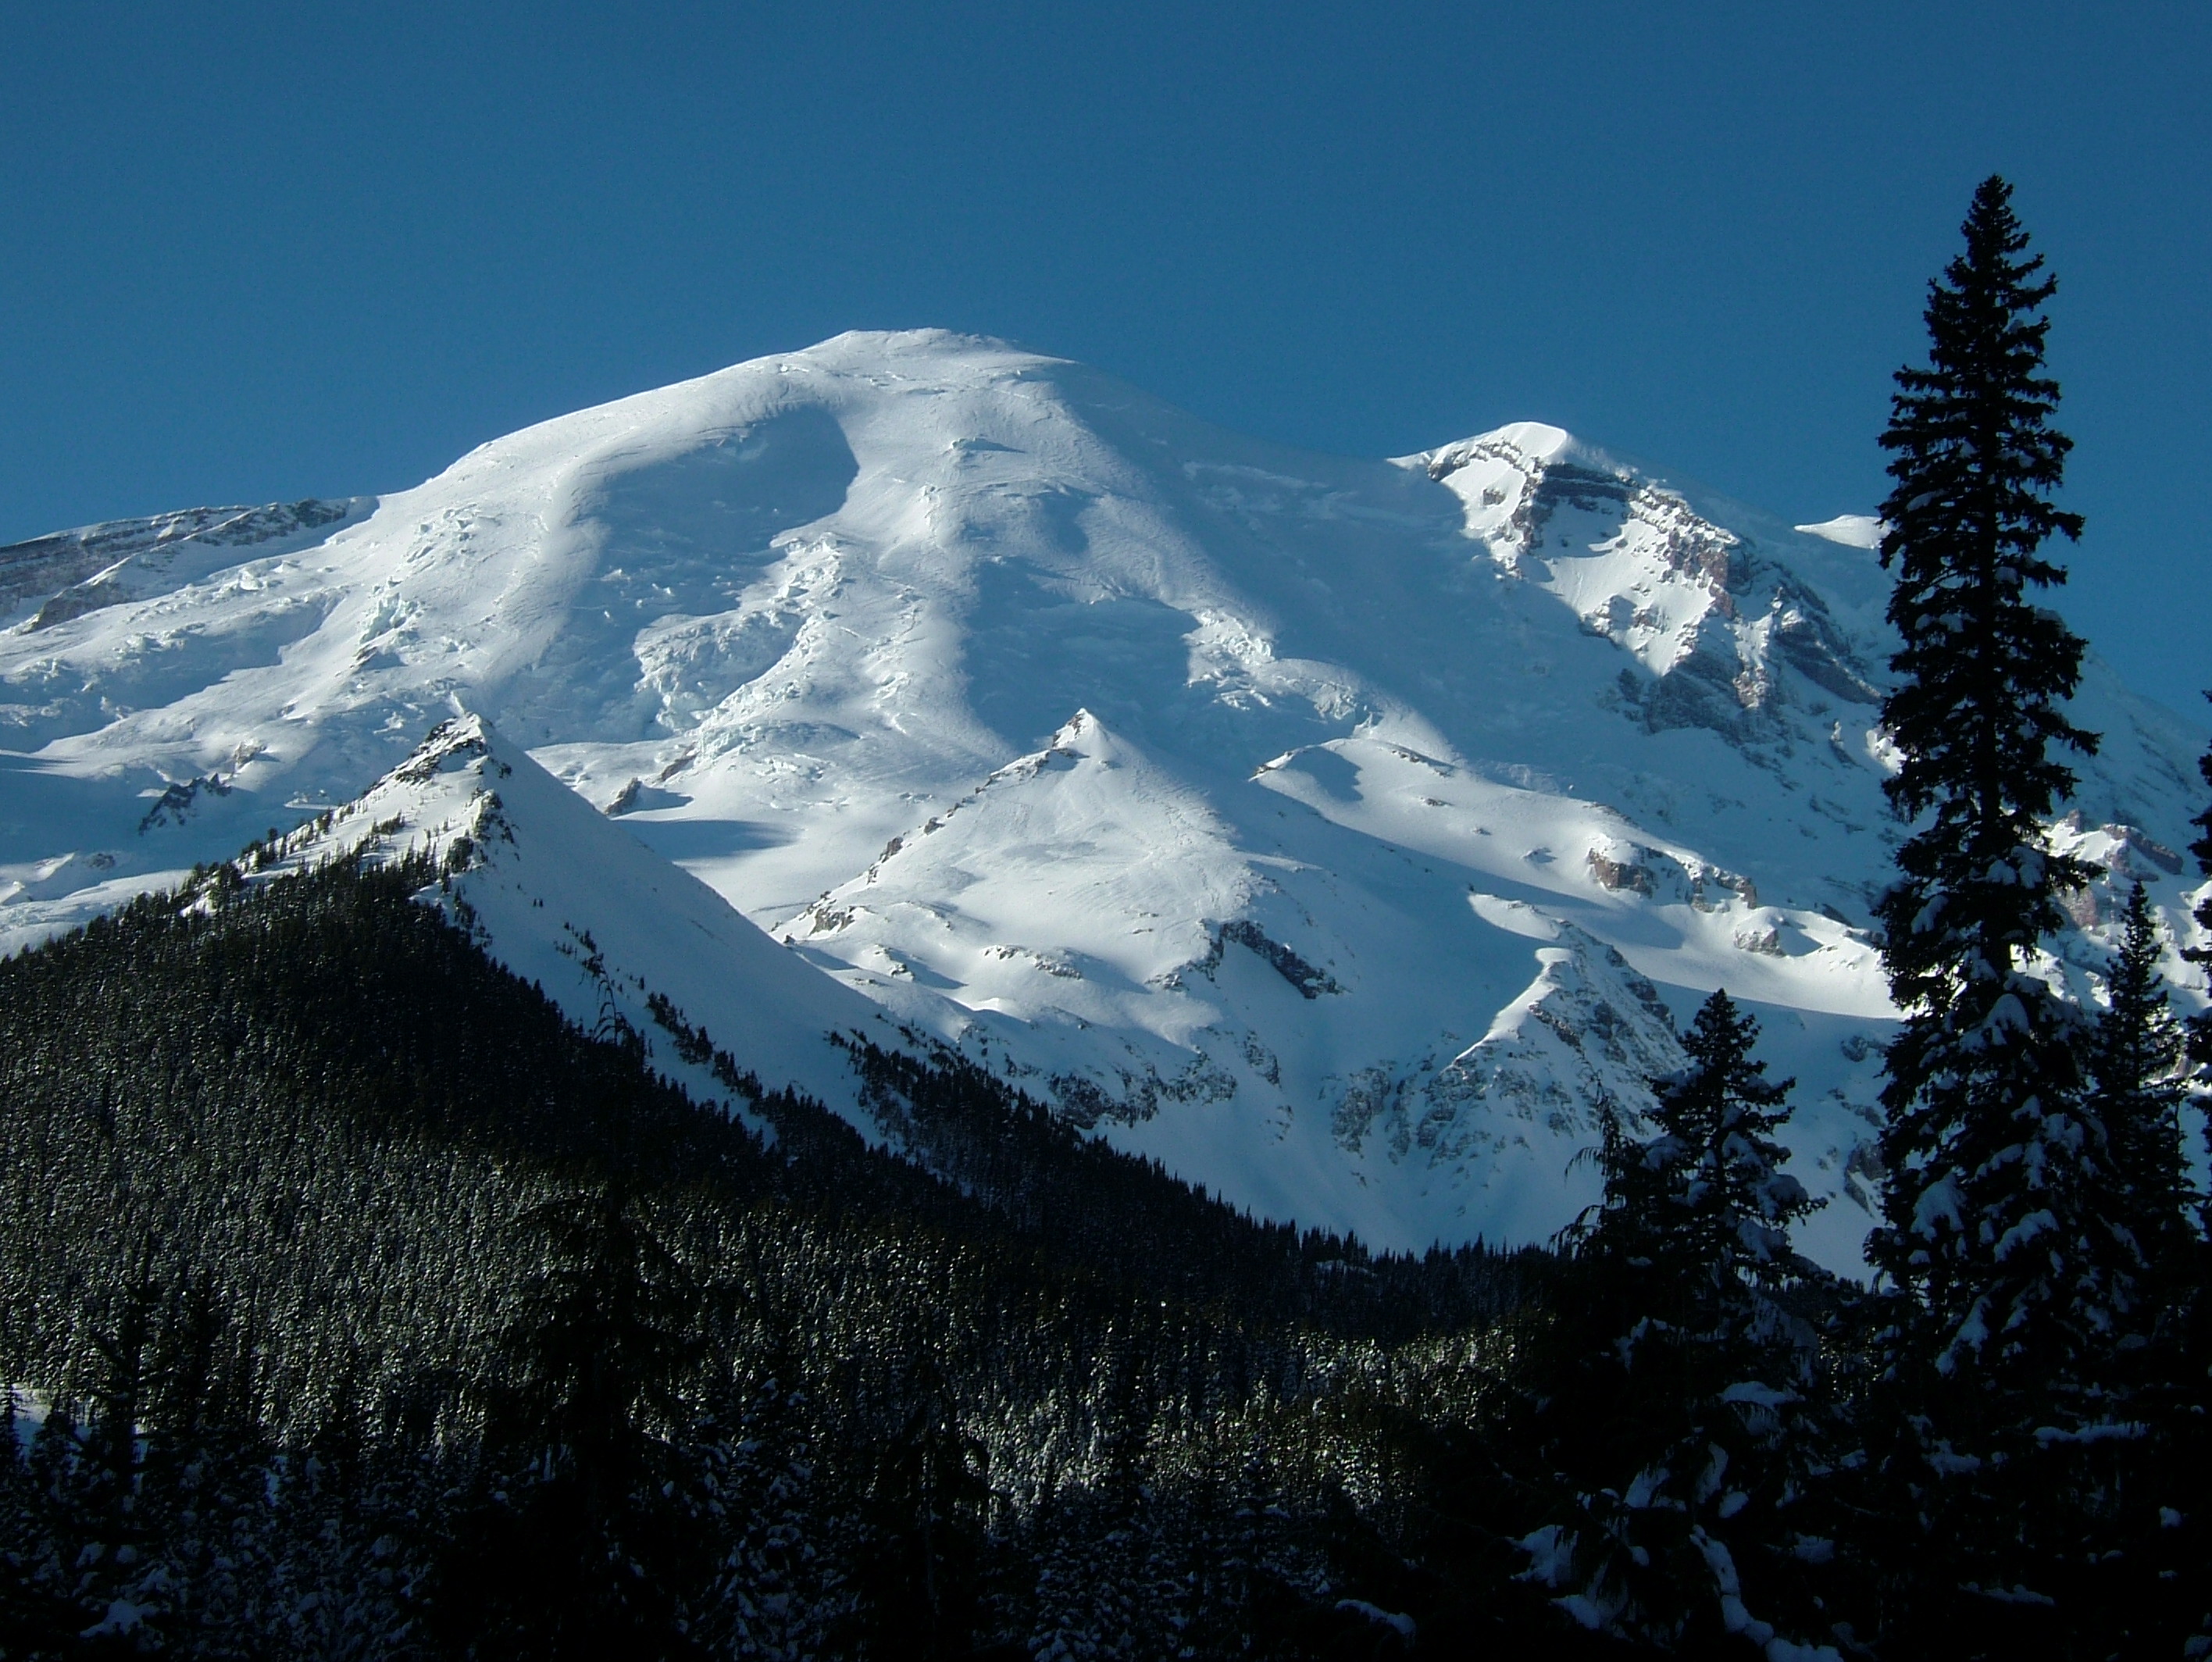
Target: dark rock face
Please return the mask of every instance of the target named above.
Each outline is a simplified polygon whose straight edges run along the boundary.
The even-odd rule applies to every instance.
[[[0,616],[15,610],[34,598],[47,597],[31,627],[42,629],[132,597],[140,591],[112,570],[125,562],[143,563],[173,553],[185,543],[225,549],[247,548],[337,524],[357,512],[358,503],[306,499],[295,503],[198,508],[147,518],[107,522],[0,547]]]

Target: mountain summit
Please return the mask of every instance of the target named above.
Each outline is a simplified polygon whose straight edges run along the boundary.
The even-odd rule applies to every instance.
[[[1672,1023],[1716,985],[1759,1010],[1778,1075],[1798,1075],[1797,1173],[1829,1205],[1804,1237],[1830,1263],[1856,1264],[1886,993],[1865,930],[1897,836],[1882,805],[1886,586],[1862,516],[1800,529],[1531,423],[1392,461],[1324,458],[1222,432],[1094,371],[983,339],[927,332],[854,335],[546,422],[480,447],[420,488],[379,500],[198,513],[63,534],[0,552],[0,945],[21,945],[362,794],[448,718],[469,714],[780,943],[731,935],[707,890],[608,854],[641,978],[662,931],[696,997],[742,1015],[748,986],[790,1017],[952,1045],[1107,1137],[1255,1210],[1398,1246],[1548,1234],[1595,1192],[1572,1160],[1607,1103],[1640,1108],[1647,1076],[1680,1064]],[[2142,877],[2186,935],[2181,873],[2198,734],[2093,662],[2075,717],[2106,737],[2059,834],[2112,876],[2082,894],[2054,974],[2093,997],[2117,881]],[[866,1124],[866,1109],[799,1045],[789,1070]],[[532,790],[542,846],[594,846]],[[562,890],[585,907],[592,858],[568,852]]]

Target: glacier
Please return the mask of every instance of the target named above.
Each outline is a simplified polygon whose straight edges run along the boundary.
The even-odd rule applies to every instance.
[[[1679,1063],[1674,1027],[1716,986],[1759,1014],[1773,1073],[1797,1077],[1795,1170],[1829,1204],[1805,1227],[1815,1257],[1851,1269],[1869,1222],[1880,1046],[1893,1017],[1867,925],[1900,830],[1882,803],[1887,584],[1864,514],[1797,526],[1543,425],[1522,422],[1400,459],[1327,458],[1221,431],[1095,370],[973,336],[857,333],[554,420],[483,446],[420,488],[381,498],[205,511],[88,528],[0,550],[0,951],[23,947],[276,830],[293,858],[334,848],[328,827],[475,850],[464,885],[486,944],[586,1022],[665,997],[770,1085],[795,1084],[874,1129],[830,1034],[958,1049],[1103,1137],[1262,1215],[1357,1233],[1377,1247],[1546,1238],[1596,1195],[1585,1149],[1607,1112],[1639,1113],[1649,1075]],[[2092,1001],[2124,885],[2147,882],[2181,945],[2195,942],[2185,860],[2203,731],[2136,695],[2094,655],[2073,714],[2106,737],[2055,834],[2099,867],[2048,973]],[[487,852],[475,825],[495,795],[511,848]],[[2176,956],[2167,971],[2195,1001],[2203,979]]]

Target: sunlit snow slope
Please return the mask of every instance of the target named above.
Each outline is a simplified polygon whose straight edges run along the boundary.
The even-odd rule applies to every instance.
[[[299,504],[264,543],[223,543],[191,515],[41,539],[0,558],[0,944],[19,944],[368,788],[447,717],[469,712],[775,937],[777,974],[810,965],[847,1026],[857,1008],[960,1045],[1113,1138],[1261,1211],[1356,1230],[1379,1245],[1548,1234],[1588,1198],[1598,1104],[1640,1104],[1644,1077],[1678,1060],[1672,1024],[1720,984],[1759,1009],[1777,1071],[1799,1076],[1798,1170],[1832,1204],[1809,1229],[1820,1256],[1849,1265],[1867,1226],[1863,1156],[1887,1004],[1864,925],[1893,844],[1873,719],[1887,652],[1870,522],[1852,515],[1802,531],[1529,424],[1394,462],[1319,458],[1223,433],[1092,371],[970,337],[857,334],[554,421],[481,447],[425,486],[374,503]],[[2178,921],[2198,733],[2094,665],[2075,714],[2106,736],[2063,834],[2122,879],[2142,876]],[[2091,995],[2114,884],[2081,896],[2063,971]],[[723,943],[684,976],[750,986],[762,954]],[[638,950],[684,928],[638,889]],[[168,549],[102,579],[101,549]]]
[[[772,1136],[744,1095],[715,1075],[708,1054],[678,1038],[702,1029],[769,1091],[789,1088],[843,1103],[850,1114],[851,1066],[838,1040],[850,1035],[895,1046],[902,1034],[881,1007],[812,970],[741,917],[715,892],[640,844],[473,716],[439,723],[420,748],[358,798],[242,857],[237,869],[258,881],[348,856],[374,864],[422,857],[435,873],[421,895],[473,935],[498,962],[538,987],[587,1032],[634,1034],[652,1065]]]

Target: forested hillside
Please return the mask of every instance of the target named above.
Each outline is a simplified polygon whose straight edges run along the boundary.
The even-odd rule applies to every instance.
[[[2069,1655],[2162,1654],[2200,1629],[2201,1353],[2200,1246],[2185,1186],[2162,1192],[2176,1238],[2140,1237],[2158,1279],[2108,1319],[2117,1341],[2063,1375],[2069,1397],[1948,1398],[1913,1304],[1832,1279],[1790,1246],[1810,1199],[1783,1168],[1790,1087],[1764,1076],[1756,1022],[1716,993],[1684,1038],[1691,1067],[1659,1081],[1650,1125],[1614,1119],[1596,1150],[1606,1200],[1552,1252],[1373,1256],[1354,1241],[1261,1224],[1082,1134],[974,1068],[853,1046],[852,1059],[894,1154],[813,1102],[769,1093],[665,998],[647,1004],[677,1052],[727,1092],[696,1101],[647,1067],[642,1038],[613,1015],[586,1034],[432,905],[445,878],[425,860],[259,875],[251,857],[0,966],[0,1365],[15,1386],[15,1439],[0,1448],[0,1654],[313,1657],[1386,1657],[1406,1654],[2008,1655],[2037,1635]],[[2107,1016],[2083,1053],[2110,1125],[2174,1124],[2151,920],[2139,900]]]
[[[761,1101],[774,1145],[652,1077],[626,1031],[585,1035],[413,895],[432,872],[341,865],[256,884],[228,868],[0,967],[5,1299],[0,1340],[27,1457],[5,1472],[9,1655],[160,1646],[190,1654],[964,1654],[1002,1644],[1013,1654],[1358,1654],[1399,1645],[1408,1570],[1382,1544],[1425,1506],[1420,1474],[1486,1413],[1551,1275],[1540,1255],[1370,1259],[1354,1244],[1254,1224],[1146,1166],[1089,1143],[975,1075],[864,1054],[878,1103],[951,1181],[878,1151],[814,1105]],[[1532,1594],[1467,1622],[1553,1619]],[[713,1044],[660,1005],[687,1046]]]

